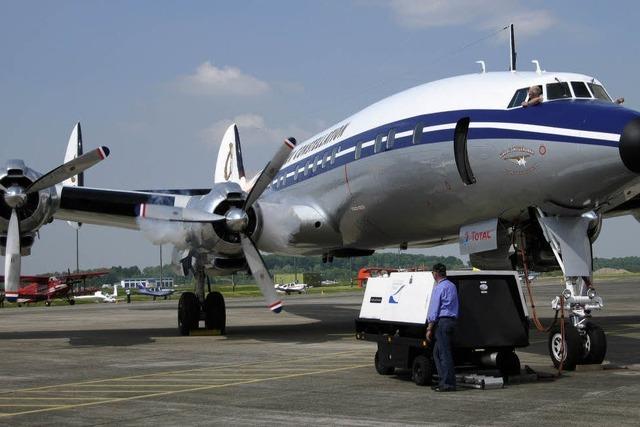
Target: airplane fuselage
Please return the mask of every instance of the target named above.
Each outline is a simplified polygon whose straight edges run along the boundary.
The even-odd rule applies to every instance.
[[[551,214],[576,215],[592,210],[603,212],[636,195],[639,178],[622,163],[619,149],[620,137],[625,126],[640,114],[592,94],[606,94],[598,81],[585,75],[562,73],[516,73],[506,72],[462,76],[423,85],[398,94],[373,105],[298,146],[260,201],[260,210],[267,221],[257,244],[265,251],[310,254],[333,248],[382,248],[406,243],[410,246],[430,246],[456,240],[460,225],[492,218],[516,221],[533,205]],[[510,107],[518,91],[538,84],[544,88],[545,103],[522,108],[518,102]],[[456,159],[455,128],[465,119],[469,120],[466,140],[467,170],[461,158]],[[561,82],[567,96],[551,100]],[[298,229],[291,229],[291,216],[298,218]],[[290,230],[291,234],[283,236],[282,230]],[[586,94],[577,91],[590,87]]]

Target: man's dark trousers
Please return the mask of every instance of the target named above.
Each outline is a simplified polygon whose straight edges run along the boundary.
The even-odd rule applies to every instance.
[[[434,357],[437,370],[440,380],[439,385],[441,389],[451,389],[456,387],[455,374],[455,368],[451,348],[452,337],[456,323],[454,318],[443,317],[438,319],[435,335]]]

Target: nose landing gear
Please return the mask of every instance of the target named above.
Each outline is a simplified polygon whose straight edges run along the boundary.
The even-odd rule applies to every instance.
[[[590,320],[591,310],[600,310],[603,306],[603,300],[596,292],[592,285],[592,257],[591,244],[588,233],[588,228],[593,219],[591,215],[572,217],[547,217],[538,209],[537,217],[545,237],[549,243],[563,272],[565,287],[561,295],[552,300],[552,307],[557,311],[566,310],[570,313],[568,319],[550,329],[548,339],[549,353],[554,366],[573,371],[578,364],[599,364],[603,362],[607,350],[606,336],[602,328]]]

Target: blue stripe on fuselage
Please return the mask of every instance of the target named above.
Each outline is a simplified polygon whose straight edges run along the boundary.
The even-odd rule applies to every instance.
[[[469,117],[471,123],[494,122],[541,126],[616,134],[622,133],[623,128],[631,119],[640,116],[638,112],[624,108],[613,103],[590,99],[572,99],[546,102],[538,106],[505,110],[457,110],[417,116],[390,123],[377,127],[324,147],[319,153],[308,155],[280,171],[275,179],[279,180],[283,176],[306,166],[307,162],[330,155],[333,147],[339,147],[340,152],[356,146],[357,142],[366,142],[374,140],[378,134],[387,135],[390,129],[395,129],[396,133],[412,131],[411,135],[396,139],[393,147],[389,151],[385,148],[374,154],[372,146],[362,150],[360,159],[385,152],[412,146],[413,130],[420,124],[425,127],[455,123],[463,117]],[[478,128],[470,127],[467,139],[521,139],[540,140],[617,147],[617,141],[558,135],[553,133],[491,128]],[[295,181],[293,177],[285,178],[285,186],[272,185],[271,189],[276,191],[304,181],[356,160],[353,152],[335,159],[333,164],[327,161],[324,168],[318,165],[315,173],[311,169],[306,177],[301,171]],[[452,141],[454,129],[424,132],[419,144],[425,144]]]

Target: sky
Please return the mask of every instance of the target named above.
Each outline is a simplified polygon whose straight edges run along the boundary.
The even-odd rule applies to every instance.
[[[598,77],[614,97],[625,96],[626,106],[640,111],[640,87],[636,84],[639,2],[619,1],[613,7],[602,1],[567,1],[472,0],[266,1],[12,1],[0,0],[0,163],[13,158],[23,159],[31,167],[43,173],[61,164],[73,123],[81,121],[85,150],[102,145],[110,147],[112,156],[86,173],[86,186],[122,189],[210,187],[220,139],[228,123],[238,122],[247,172],[252,175],[267,162],[283,137],[294,136],[301,141],[378,100],[409,87],[450,76],[478,72],[477,60],[486,60],[488,71],[508,68],[508,33],[500,28],[515,23],[519,70],[533,70],[532,59],[538,59],[545,70],[580,72]],[[80,268],[120,265],[158,265],[160,252],[138,232],[86,225],[80,230]],[[42,229],[31,256],[23,259],[23,273],[67,270],[75,266],[75,231],[58,220]],[[594,249],[596,257],[636,256],[640,225],[632,217],[607,220]],[[426,251],[430,254],[460,255],[455,244]]]

